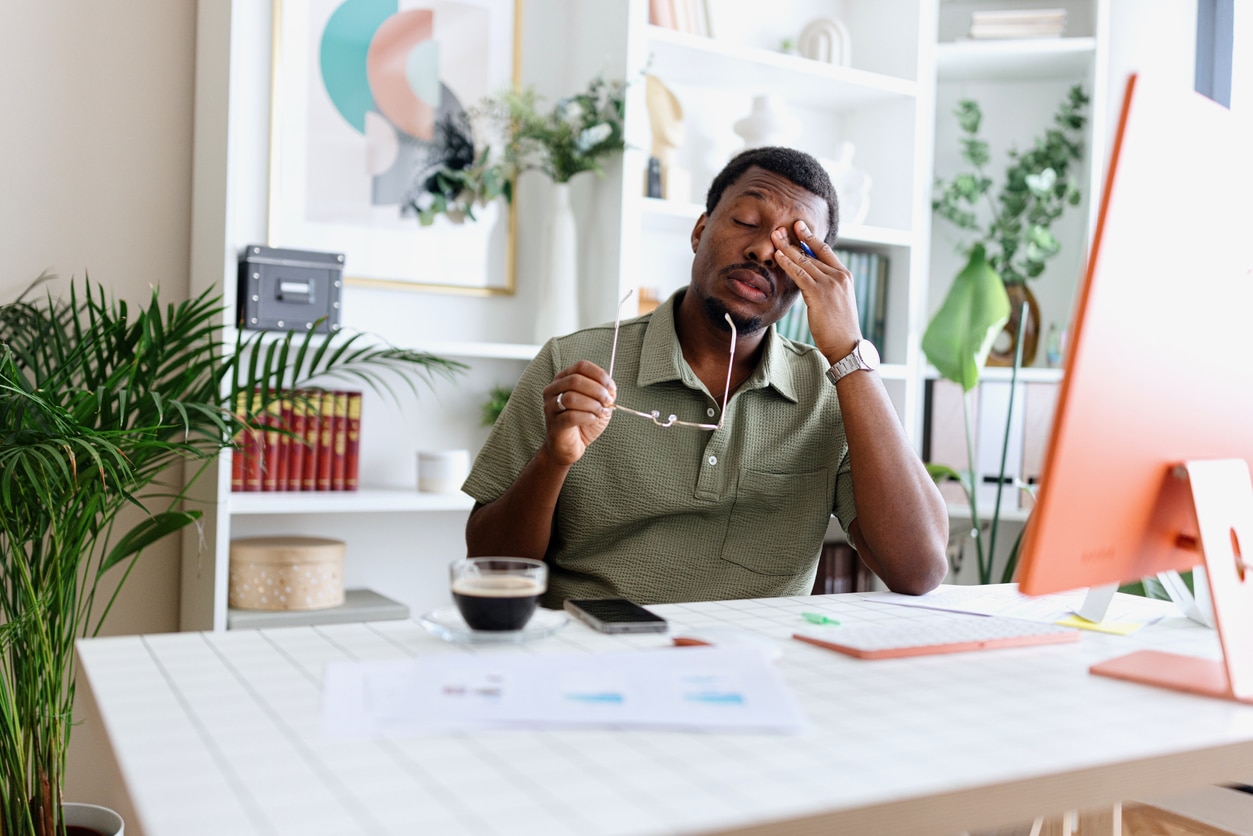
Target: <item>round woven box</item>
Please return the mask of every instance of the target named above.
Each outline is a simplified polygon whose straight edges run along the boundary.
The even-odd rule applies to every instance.
[[[275,611],[323,609],[341,605],[344,601],[343,574],[344,541],[325,538],[283,536],[235,539],[231,542],[228,593],[228,606],[239,609]]]

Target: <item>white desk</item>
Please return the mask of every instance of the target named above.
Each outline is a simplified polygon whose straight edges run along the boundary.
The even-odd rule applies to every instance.
[[[820,607],[848,623],[869,619],[929,617],[926,610],[875,604],[847,595],[662,606],[654,609],[682,626],[727,623],[759,629],[785,642],[781,668],[815,726],[802,735],[581,731],[513,731],[348,743],[323,741],[318,733],[321,672],[327,660],[396,658],[414,654],[484,652],[442,642],[411,621],[204,634],[190,633],[80,641],[84,688],[91,688],[138,820],[127,825],[145,836],[288,834],[578,834],[768,833],[943,834],[1030,820],[1039,815],[1100,806],[1253,775],[1253,708],[1089,676],[1089,663],[1146,646],[1212,656],[1218,652],[1214,635],[1179,618],[1124,637],[1085,633],[1079,644],[885,661],[860,661],[785,638],[803,622],[798,613]],[[523,654],[582,653],[666,644],[665,636],[609,637],[572,622],[555,636],[509,651]]]

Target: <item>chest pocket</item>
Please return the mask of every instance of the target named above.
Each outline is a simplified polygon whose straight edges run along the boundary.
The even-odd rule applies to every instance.
[[[814,471],[782,474],[748,470],[741,474],[722,552],[722,559],[755,574],[769,576],[793,576],[811,569],[827,529],[834,497],[834,480],[829,468]]]

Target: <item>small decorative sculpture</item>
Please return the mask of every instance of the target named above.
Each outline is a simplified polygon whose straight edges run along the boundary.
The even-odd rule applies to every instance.
[[[864,171],[852,165],[855,147],[852,142],[844,141],[839,144],[839,155],[835,160],[821,159],[820,161],[827,170],[838,195],[841,225],[856,225],[864,222],[869,211],[869,194],[871,186],[871,178]]]
[[[751,113],[733,124],[733,131],[745,140],[745,149],[773,145],[788,145],[800,133],[800,123],[788,110],[785,103],[777,96],[767,94],[753,96]]]
[[[691,174],[678,166],[676,161],[677,151],[685,139],[682,107],[676,96],[655,76],[645,75],[645,98],[650,120],[652,139],[651,157],[658,160],[660,171],[660,196],[670,200],[686,201],[690,199],[691,187]],[[646,194],[652,196],[653,189],[646,185]]]
[[[849,66],[851,58],[851,47],[848,29],[841,21],[828,18],[820,18],[812,21],[804,27],[798,38],[797,47],[800,54],[806,58],[842,66]]]

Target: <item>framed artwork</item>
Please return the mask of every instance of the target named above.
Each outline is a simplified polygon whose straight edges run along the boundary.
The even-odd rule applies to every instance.
[[[501,198],[475,210],[475,220],[454,221],[440,214],[429,227],[419,224],[417,209],[424,201],[427,181],[443,165],[464,161],[476,141],[467,111],[481,99],[517,82],[521,0],[275,0],[268,198],[268,242],[271,246],[345,253],[346,283],[485,294],[514,292],[514,209]]]

